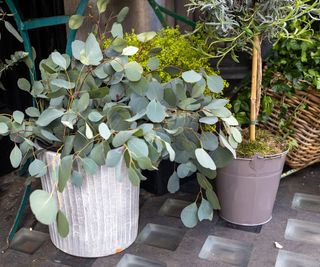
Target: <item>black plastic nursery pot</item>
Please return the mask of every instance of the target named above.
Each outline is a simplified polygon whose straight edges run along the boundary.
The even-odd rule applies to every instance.
[[[288,151],[275,155],[264,157],[257,155],[250,159],[238,158],[234,160],[226,167],[219,170],[216,181],[217,192],[221,207],[220,216],[227,221],[235,224],[251,226],[264,224],[271,220],[273,208],[279,184],[285,161],[286,155]]]
[[[173,172],[174,168],[174,163],[169,161],[170,160],[162,160],[158,166],[158,170],[154,171],[143,171],[143,175],[148,178],[147,179],[147,180],[141,182],[140,186],[147,191],[156,195],[162,195],[168,193],[167,187],[168,181]]]

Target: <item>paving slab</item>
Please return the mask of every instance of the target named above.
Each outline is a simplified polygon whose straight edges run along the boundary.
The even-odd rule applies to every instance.
[[[178,217],[181,210],[181,204],[194,201],[198,189],[196,184],[192,182],[183,185],[183,191],[175,194],[168,194],[161,196],[155,196],[144,192],[140,207],[139,234],[149,225],[159,225],[161,229],[173,228],[185,232],[174,250],[152,246],[143,242],[136,242],[123,252],[112,256],[93,259],[81,259],[67,255],[54,247],[50,241],[45,242],[35,253],[31,255],[10,249],[0,256],[0,266],[6,267],[43,266],[63,266],[76,267],[80,266],[97,267],[115,267],[123,259],[127,259],[127,263],[138,261],[136,257],[147,259],[151,262],[163,263],[170,267],[229,267],[233,266],[264,267],[275,266],[277,259],[283,260],[288,255],[302,255],[300,259],[305,259],[312,263],[320,260],[320,247],[304,240],[289,240],[285,238],[285,233],[288,222],[292,220],[305,221],[307,225],[314,223],[320,223],[320,214],[316,205],[307,204],[296,207],[293,203],[296,196],[315,195],[315,202],[320,194],[320,165],[314,165],[292,175],[281,181],[274,209],[272,221],[262,226],[252,227],[240,227],[221,220],[216,212],[212,221],[202,221],[193,229],[185,228]],[[198,257],[209,236],[235,241],[243,245],[244,250],[250,246],[249,262],[238,260],[232,256],[232,246],[223,248],[229,253],[234,261],[223,260],[211,261]],[[0,209],[2,213],[0,217],[0,244],[5,245],[5,238],[10,228],[10,224],[14,218],[15,206],[18,201],[13,201],[21,192],[20,188],[11,187],[10,181],[15,181],[19,179],[12,174],[6,185],[7,190],[0,197]],[[37,223],[35,230],[47,232],[47,227]],[[28,212],[27,217],[31,219],[23,223],[26,228],[32,224],[32,216]],[[283,250],[276,248],[274,241],[283,246]],[[10,198],[11,203],[7,200],[2,202],[1,199]],[[124,258],[124,255],[133,255],[130,257]],[[144,266],[140,263],[133,266]],[[159,239],[166,236],[160,234]],[[290,267],[294,267],[293,262]]]

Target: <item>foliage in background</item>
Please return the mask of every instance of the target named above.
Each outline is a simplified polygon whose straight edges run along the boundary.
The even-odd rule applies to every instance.
[[[179,76],[184,71],[192,69],[199,72],[202,69],[211,75],[214,75],[215,73],[211,66],[207,56],[195,50],[194,47],[200,47],[205,50],[204,38],[199,35],[187,35],[181,34],[179,28],[175,28],[165,28],[159,31],[155,37],[149,42],[145,44],[140,42],[134,32],[125,34],[124,38],[128,43],[128,45],[132,45],[139,48],[138,53],[133,56],[131,60],[139,62],[146,71],[150,71],[152,66],[153,65],[148,66],[148,62],[153,52],[158,50],[160,51],[153,56],[159,60],[159,65],[157,73],[159,76],[162,82],[166,82],[171,79]],[[104,45],[108,45],[111,39],[108,39]],[[170,68],[171,68],[177,71],[170,70]]]
[[[299,20],[296,20],[289,24],[287,29],[290,34],[296,31],[300,32],[304,28],[308,28],[298,39],[282,38],[277,42],[273,48],[273,52],[267,60],[263,73],[263,86],[265,89],[270,88],[276,93],[289,95],[293,94],[298,90],[306,90],[314,88],[320,89],[320,73],[319,69],[320,59],[320,39],[319,24],[308,17],[304,17]],[[235,115],[241,125],[249,125],[250,99],[250,89],[248,83],[245,83],[243,87],[238,90],[238,92],[232,102]],[[265,94],[262,95],[261,110],[259,120],[264,123],[272,113],[274,105],[279,101]],[[291,120],[286,117],[288,107],[282,104],[279,116],[279,128],[287,133]],[[295,113],[302,109],[308,107],[302,103],[296,107]],[[309,28],[310,24],[313,28]]]
[[[201,14],[197,30],[205,33],[207,39],[207,43],[211,46],[215,46],[225,42],[226,45],[219,46],[216,55],[206,54],[210,57],[215,58],[220,58],[219,63],[226,55],[230,54],[233,59],[238,62],[236,51],[245,51],[251,53],[252,49],[252,40],[255,35],[259,35],[262,39],[277,40],[280,38],[299,38],[308,28],[303,28],[293,32],[289,33],[286,28],[287,24],[293,20],[298,20],[305,15],[315,19],[319,19],[320,13],[320,0],[247,0],[243,1],[237,0],[232,1],[218,0],[190,0],[188,6],[190,11],[199,10]]]
[[[271,87],[275,92],[292,94],[297,90],[305,90],[311,87],[320,90],[320,30],[319,25],[314,25],[313,29],[304,33],[298,40],[294,39],[281,39],[274,47],[274,53],[267,62],[267,68],[265,72],[264,85],[267,87]],[[299,30],[307,24],[311,24],[312,21],[307,20],[303,23],[300,21],[296,21],[291,24],[288,30],[292,32]]]
[[[223,81],[220,76],[208,74],[204,71],[184,70],[179,77],[160,83],[156,78],[159,65],[155,63],[152,55],[147,63],[154,62],[149,72],[144,72],[143,67],[136,61],[128,60],[138,52],[139,48],[128,44],[124,38],[121,24],[128,11],[125,7],[116,17],[111,29],[113,39],[109,46],[102,51],[100,47],[103,35],[97,34],[98,40],[91,32],[85,42],[76,40],[72,44],[73,60],[68,55],[53,51],[49,58],[40,61],[41,80],[36,81],[31,85],[24,77],[17,80],[20,89],[28,92],[35,98],[36,106],[27,108],[24,112],[16,111],[11,115],[0,115],[0,135],[9,136],[15,145],[10,155],[11,165],[16,168],[30,159],[28,184],[52,171],[52,178],[55,182],[54,191],[63,192],[66,185],[81,186],[84,176],[88,179],[98,170],[99,166],[115,167],[117,180],[121,181],[126,175],[120,167],[122,162],[126,164],[130,181],[137,186],[145,179],[140,170],[155,170],[162,159],[168,159],[177,163],[168,183],[168,189],[171,193],[179,190],[180,179],[196,173],[200,191],[195,201],[184,209],[181,214],[182,221],[188,227],[194,227],[200,219],[213,219],[213,209],[219,209],[219,203],[211,181],[216,177],[216,169],[227,165],[235,156],[235,150],[242,139],[238,123],[226,106],[230,102],[226,99],[216,99],[212,94],[205,97],[204,92],[207,87],[213,93],[219,94],[223,89]],[[59,220],[57,214],[64,217],[61,208],[61,198],[56,204],[53,192],[37,190],[30,195],[30,206],[37,219],[44,224],[51,224],[57,220],[58,233],[65,237],[69,231],[67,219]],[[55,149],[56,155],[52,162],[44,162],[39,156],[46,149]],[[137,40],[145,45],[157,36],[155,32],[137,34]],[[202,131],[201,125],[219,125],[213,133]],[[107,0],[98,0],[97,5],[100,14],[106,9]],[[72,16],[69,24],[79,26],[82,18]],[[74,170],[72,165],[76,162],[81,172]]]

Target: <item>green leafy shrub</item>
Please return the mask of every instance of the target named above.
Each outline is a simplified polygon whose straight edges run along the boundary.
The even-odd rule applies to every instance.
[[[199,35],[187,35],[181,34],[179,28],[164,28],[158,32],[156,36],[150,41],[146,43],[141,43],[138,39],[138,35],[134,32],[125,34],[124,37],[128,45],[134,46],[139,48],[139,50],[130,60],[139,62],[146,71],[151,71],[149,60],[153,56],[159,60],[158,62],[159,66],[156,72],[159,76],[162,82],[166,82],[173,78],[178,77],[184,71],[192,69],[196,71],[201,71],[202,68],[207,74],[212,75],[216,74],[216,73],[211,66],[209,60],[203,53],[199,52],[201,48],[207,50],[203,37]],[[107,47],[111,40],[109,39],[104,42],[104,47]],[[155,55],[155,51],[159,51]]]

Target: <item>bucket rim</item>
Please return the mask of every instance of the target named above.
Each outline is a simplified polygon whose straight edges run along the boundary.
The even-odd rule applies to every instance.
[[[271,155],[265,156],[260,155],[262,154],[255,154],[253,157],[249,158],[236,157],[235,160],[251,161],[255,159],[256,158],[258,159],[271,160],[275,159],[280,158],[288,154],[289,150],[288,148],[286,151],[279,153]]]

